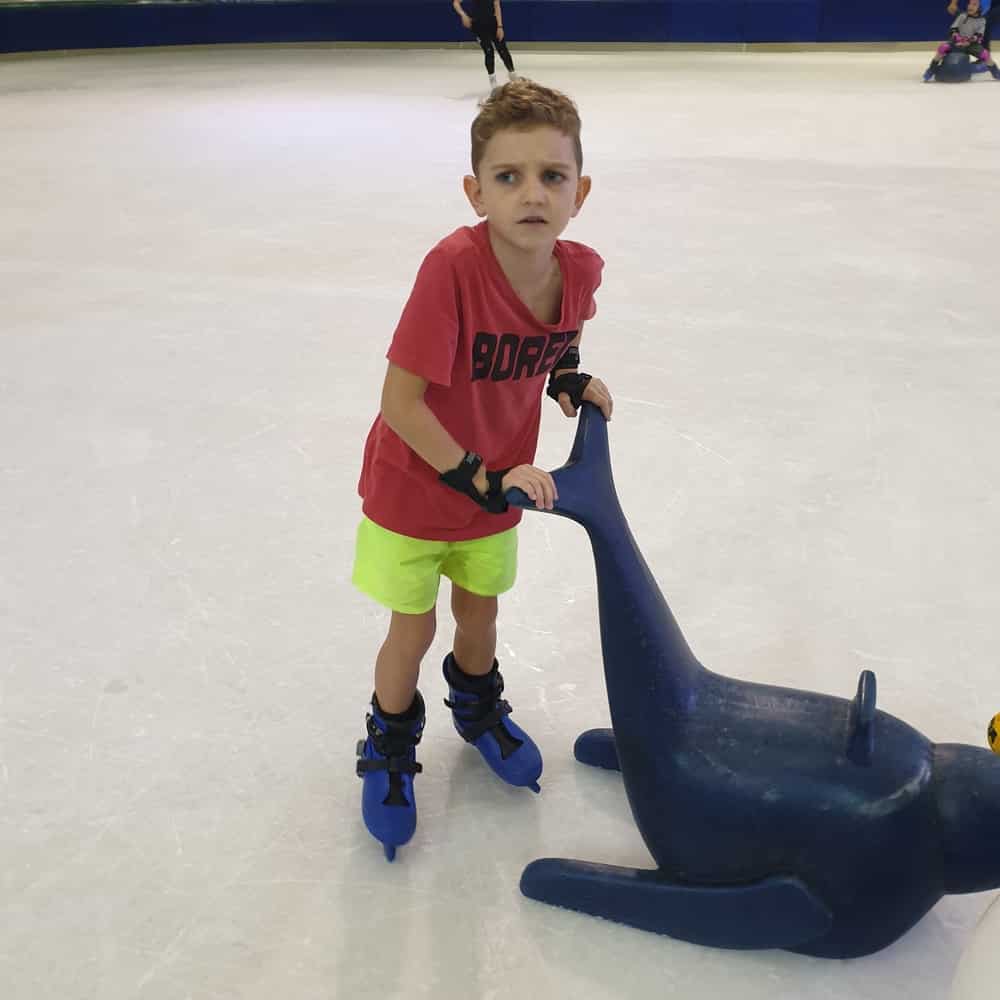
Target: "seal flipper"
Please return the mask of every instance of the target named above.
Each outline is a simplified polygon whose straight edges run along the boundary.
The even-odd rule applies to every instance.
[[[617,752],[614,733],[612,729],[592,729],[584,732],[577,739],[574,745],[574,755],[577,761],[590,766],[611,770],[620,771],[620,765]]]
[[[871,670],[865,670],[860,673],[857,692],[850,709],[846,755],[854,763],[860,766],[871,766],[875,743],[874,727],[876,712],[876,676]]]
[[[734,949],[787,948],[799,947],[828,933],[832,923],[831,911],[798,879],[781,876],[747,884],[700,886],[671,882],[658,872],[552,858],[536,860],[525,868],[519,885],[523,894],[531,898],[705,946]]]

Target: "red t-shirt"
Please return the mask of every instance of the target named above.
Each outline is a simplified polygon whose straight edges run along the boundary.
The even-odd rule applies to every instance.
[[[556,241],[554,252],[562,273],[561,317],[556,324],[540,323],[514,291],[494,256],[485,221],[473,228],[463,227],[440,242],[424,260],[386,356],[392,363],[428,381],[424,401],[447,431],[465,449],[482,455],[486,469],[503,469],[534,462],[546,375],[585,322],[596,314],[594,294],[600,283],[603,261],[592,249],[574,242]],[[515,507],[500,515],[487,513],[471,499],[439,482],[438,472],[415,453],[379,416],[368,434],[359,486],[365,516],[386,529],[417,538],[454,541],[483,537],[509,529],[520,521],[521,511]]]

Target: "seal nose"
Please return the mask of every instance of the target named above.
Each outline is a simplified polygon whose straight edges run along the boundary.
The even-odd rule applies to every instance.
[[[608,431],[604,417],[594,404],[584,401],[578,416],[578,424],[573,446],[566,464],[552,473],[557,485],[559,496],[551,513],[571,519],[584,526],[590,532],[602,532],[610,526],[616,533],[621,532],[624,518],[615,488],[609,448]],[[511,505],[534,508],[534,504],[518,489],[509,490],[505,498]],[[626,524],[623,532],[629,533]]]
[[[934,752],[934,771],[942,837],[943,876],[947,893],[967,893],[991,890],[1000,887],[1000,757],[984,749],[956,744],[938,744]]]

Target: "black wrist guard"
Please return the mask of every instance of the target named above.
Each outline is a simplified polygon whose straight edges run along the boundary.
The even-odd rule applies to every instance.
[[[481,504],[488,512],[497,514],[506,512],[508,507],[502,487],[502,480],[511,469],[493,471],[487,471],[488,490],[485,496],[481,497]]]
[[[451,488],[467,496],[490,513],[504,513],[508,508],[501,486],[503,478],[509,470],[495,471],[487,471],[486,475],[488,487],[485,494],[480,493],[474,483],[474,478],[482,463],[482,457],[472,452],[467,452],[457,467],[440,474],[439,480]]]
[[[583,394],[592,376],[585,373],[565,372],[557,377],[550,376],[547,395],[558,401],[559,395],[563,393],[567,394],[573,407],[578,410],[583,400]]]
[[[560,371],[566,369],[578,369],[581,362],[578,347],[572,346],[566,349],[559,359],[557,363],[552,366],[552,371]]]
[[[440,474],[439,480],[452,489],[470,496],[474,499],[480,495],[473,482],[474,478],[482,463],[482,457],[475,453],[467,451],[457,467]]]

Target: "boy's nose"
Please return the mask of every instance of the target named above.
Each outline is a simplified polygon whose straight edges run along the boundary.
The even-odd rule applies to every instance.
[[[542,184],[538,182],[528,182],[523,189],[523,199],[526,204],[536,204],[544,200],[544,188]]]

